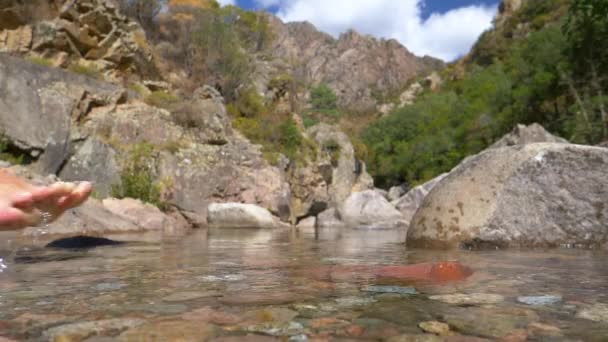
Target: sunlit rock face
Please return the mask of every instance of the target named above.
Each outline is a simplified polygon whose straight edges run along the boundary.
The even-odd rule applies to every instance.
[[[487,150],[464,161],[432,190],[414,216],[408,232],[407,246],[480,248],[489,247],[555,246],[564,245],[596,246],[606,243],[608,220],[608,174],[605,169],[608,162],[608,150],[596,147],[557,143],[536,143]]]

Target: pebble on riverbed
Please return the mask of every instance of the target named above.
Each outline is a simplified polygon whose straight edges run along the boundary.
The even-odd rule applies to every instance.
[[[608,304],[598,303],[587,307],[579,311],[576,315],[576,317],[591,320],[597,322],[601,322],[608,323]]]
[[[456,294],[440,295],[430,296],[429,299],[440,301],[448,304],[463,305],[475,305],[496,304],[504,302],[504,296],[496,294],[476,293],[472,294]]]
[[[425,322],[421,322],[418,326],[425,332],[434,334],[442,336],[447,336],[452,334],[452,333],[448,324],[436,321],[426,321]]]
[[[418,294],[418,291],[413,287],[391,286],[387,286],[371,285],[363,288],[362,291],[366,292],[379,293],[393,293],[405,295],[413,295]]]
[[[546,295],[540,296],[521,296],[517,298],[518,302],[529,305],[538,306],[549,305],[556,304],[562,301],[562,296]]]

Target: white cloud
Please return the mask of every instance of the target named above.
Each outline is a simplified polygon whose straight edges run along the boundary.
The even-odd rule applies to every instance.
[[[217,0],[220,5],[222,6],[231,5],[236,5],[235,0]]]
[[[352,27],[359,32],[385,38],[393,38],[399,41],[411,51],[418,55],[429,55],[450,61],[468,52],[472,45],[483,31],[489,28],[496,11],[496,7],[474,5],[453,9],[446,13],[435,13],[425,20],[421,19],[421,6],[424,6],[424,0],[256,0],[259,5],[267,7],[279,4],[278,16],[285,21],[309,21],[322,30],[336,36]]]

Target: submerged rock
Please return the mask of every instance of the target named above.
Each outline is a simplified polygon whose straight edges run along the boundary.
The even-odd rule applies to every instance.
[[[428,333],[436,334],[437,335],[444,336],[452,334],[452,333],[448,324],[436,321],[427,321],[419,323],[419,327],[424,331]]]
[[[138,326],[144,323],[144,321],[140,319],[130,318],[120,318],[114,319],[74,323],[58,326],[45,331],[43,335],[45,340],[54,341],[62,341],[83,340],[89,337],[106,333],[117,332]]]
[[[370,285],[363,288],[362,291],[376,293],[395,293],[399,294],[408,295],[418,294],[418,292],[415,288],[411,287],[393,286]]]
[[[216,335],[216,327],[211,324],[204,322],[198,322],[177,320],[175,321],[160,321],[147,323],[126,331],[119,336],[117,341],[205,341],[209,340]]]
[[[608,150],[596,147],[554,143],[533,144],[490,149],[464,161],[430,192],[415,215],[408,231],[407,246],[482,248],[487,247],[579,245],[590,246],[606,243],[608,222],[608,174]]]
[[[453,294],[441,295],[429,296],[430,299],[439,301],[450,304],[463,305],[472,305],[495,304],[504,302],[504,296],[496,294],[476,293],[472,294]]]
[[[116,241],[110,239],[98,237],[86,236],[76,236],[72,237],[64,238],[52,241],[45,246],[48,248],[75,249],[84,249],[97,247],[104,246],[112,246],[124,244],[124,242]]]
[[[561,302],[562,298],[561,296],[548,295],[545,295],[541,296],[521,296],[517,298],[517,301],[524,304],[531,305],[539,306],[544,305],[548,305],[555,304]]]
[[[590,306],[584,308],[577,312],[576,317],[586,319],[597,322],[601,322],[608,323],[608,304],[601,303],[597,303]]]

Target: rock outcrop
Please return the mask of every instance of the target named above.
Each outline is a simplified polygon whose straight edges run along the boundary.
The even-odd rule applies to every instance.
[[[373,190],[366,190],[368,191],[356,192],[349,196],[339,208],[339,213],[342,220],[347,227],[354,228],[387,229],[401,227],[406,227],[407,223],[399,211],[387,201],[385,197]]]
[[[272,228],[276,227],[275,221],[269,211],[259,206],[249,204],[233,203],[213,203],[209,205],[207,212],[208,212],[207,219],[210,227],[213,228]]]
[[[89,180],[95,183],[97,194],[104,197],[110,195],[113,185],[119,185],[124,162],[132,158],[133,147],[144,143],[153,147],[153,168],[157,180],[162,182],[165,199],[170,204],[204,218],[209,203],[221,201],[260,204],[285,220],[289,220],[290,188],[281,170],[268,164],[263,158],[260,149],[232,130],[221,98],[210,88],[201,88],[187,105],[189,114],[202,122],[194,128],[177,124],[178,119],[172,113],[129,98],[123,88],[58,69],[38,65],[19,58],[0,55],[0,87],[4,90],[0,96],[0,122],[4,134],[15,148],[26,154],[40,174],[57,173],[65,180]]]
[[[21,59],[0,54],[0,127],[4,136],[15,146],[39,161],[39,171],[44,174],[49,173],[56,173],[69,155],[70,151],[71,141],[79,138],[72,135],[73,131],[72,127],[93,107],[101,103],[110,104],[124,100],[124,91],[120,88],[110,84],[96,81],[86,77],[34,64]]]
[[[117,80],[126,75],[152,77],[156,74],[152,51],[147,45],[144,31],[134,22],[119,13],[113,2],[106,0],[59,0],[55,1],[37,1],[42,5],[46,6],[44,15],[37,17],[21,18],[17,12],[10,23],[0,25],[0,51],[18,53],[30,56],[42,62],[64,67],[73,67],[84,72],[102,74],[108,78]],[[0,4],[0,13],[14,10],[23,5],[13,1],[5,1]]]
[[[499,140],[490,146],[490,148],[496,148],[517,145],[521,145],[542,142],[568,143],[568,140],[553,135],[544,129],[541,125],[535,123],[527,126],[519,124],[515,127],[512,132],[504,136]]]
[[[313,25],[307,22],[289,23],[285,24],[276,17],[269,15],[269,22],[277,38],[270,50],[275,60],[274,67],[287,68],[290,74],[302,76],[308,84],[326,83],[338,94],[340,105],[353,110],[367,111],[376,109],[378,93],[386,94],[392,91],[399,91],[413,78],[443,67],[443,62],[429,57],[421,58],[415,56],[395,40],[381,40],[352,31],[343,34],[337,39],[317,30]],[[274,65],[263,64],[262,68],[272,70]]]
[[[313,140],[318,146],[318,155],[305,166],[296,166],[289,170],[289,180],[292,189],[291,204],[292,223],[305,216],[314,216],[331,207],[336,207],[342,203],[354,192],[373,188],[373,180],[365,170],[365,164],[355,157],[354,148],[347,135],[341,132],[337,127],[322,123],[309,128],[306,132],[306,136]]]
[[[407,246],[443,247],[491,247],[556,246],[562,245],[593,246],[608,243],[608,174],[605,169],[608,164],[608,152],[605,148],[557,143],[537,143],[490,149],[466,160],[449,174],[443,181],[432,190],[414,216],[408,232]]]

